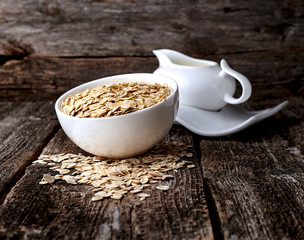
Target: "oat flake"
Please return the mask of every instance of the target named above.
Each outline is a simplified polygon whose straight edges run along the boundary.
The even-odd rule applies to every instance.
[[[67,115],[83,118],[98,118],[103,117],[116,116],[132,112],[146,108],[156,104],[164,100],[171,95],[172,91],[167,85],[161,85],[157,83],[153,84],[149,84],[137,82],[133,82],[127,83],[123,82],[112,84],[104,85],[90,90],[88,89],[82,92],[70,96],[61,103],[60,110]]]
[[[191,161],[182,160],[181,157],[188,157],[193,150],[191,146],[178,142],[173,142],[160,145],[154,148],[147,153],[141,156],[125,159],[109,159],[96,156],[84,156],[80,154],[72,154],[42,155],[33,164],[40,164],[48,167],[53,171],[57,173],[53,176],[50,174],[44,174],[42,179],[38,184],[51,184],[55,181],[62,180],[70,184],[86,184],[92,186],[94,194],[92,201],[98,201],[104,198],[120,199],[128,193],[135,194],[139,197],[141,201],[150,196],[150,194],[142,192],[153,184],[166,179],[174,178],[174,175],[168,174],[168,171],[176,170],[186,165],[190,168],[194,167]],[[165,191],[169,189],[169,186],[156,186],[157,189]],[[56,166],[49,166],[45,164],[53,163]]]

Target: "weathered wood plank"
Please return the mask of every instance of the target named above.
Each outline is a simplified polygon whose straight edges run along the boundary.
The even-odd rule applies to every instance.
[[[214,201],[213,205],[217,208],[218,217],[218,223],[223,234],[226,239],[304,239],[304,174],[304,158],[303,154],[304,148],[304,129],[303,124],[304,112],[303,97],[293,97],[288,107],[274,117],[265,121],[242,132],[226,138],[210,140],[205,138],[201,140],[202,161],[204,180],[210,196]]]
[[[157,62],[155,58],[106,58],[102,59],[94,58],[35,58],[30,57],[23,60],[12,60],[1,66],[0,67],[0,99],[9,100],[30,100],[34,101],[43,100],[55,100],[63,93],[71,88],[86,82],[111,75],[135,72],[152,72],[157,66]]]
[[[33,101],[44,100],[54,100],[64,92],[73,87],[91,80],[112,75],[136,72],[152,72],[159,66],[156,57],[96,58],[62,58],[40,57],[29,57],[22,60],[10,60],[0,67],[0,99],[7,100],[29,100]],[[214,56],[209,55],[199,57],[219,62],[223,57],[227,60],[231,67],[247,76],[253,86],[253,91],[251,99],[254,102],[265,99],[266,96],[274,100],[284,96],[287,98],[293,96],[304,96],[304,70],[302,62],[304,62],[304,52],[282,50],[273,52],[249,53],[220,55]]]
[[[21,176],[24,172],[26,167],[38,156],[47,142],[58,128],[58,122],[55,117],[53,102],[38,102],[16,103],[4,102],[0,104],[0,199],[4,196]]]
[[[252,84],[252,96],[250,97],[248,106],[257,104],[258,101],[261,106],[256,106],[262,109],[263,105],[263,101],[274,101],[282,97],[288,98],[294,96],[304,96],[304,70],[303,66],[304,60],[304,52],[300,52],[290,49],[283,49],[278,51],[243,53],[241,53],[211,56],[206,56],[207,59],[215,59],[218,63],[222,59],[226,59],[232,68],[245,75],[249,79]]]
[[[168,192],[162,192],[152,187],[146,191],[152,196],[143,201],[138,201],[138,197],[130,194],[119,200],[105,199],[96,203],[91,201],[92,193],[87,185],[70,185],[59,181],[49,185],[38,185],[43,174],[51,171],[46,167],[39,165],[33,165],[28,167],[24,176],[13,189],[0,209],[0,236],[4,237],[25,236],[32,239],[59,239],[67,237],[71,239],[213,239],[213,235],[204,194],[202,175],[198,167],[190,169],[184,168],[172,173],[176,178],[165,181],[172,187]],[[61,129],[44,149],[43,154],[52,154],[66,152],[78,153],[83,152],[72,143]],[[175,141],[182,141],[187,144],[193,144],[191,135],[181,127],[174,127],[164,142]],[[197,166],[198,160],[195,154],[192,160]],[[31,193],[27,194],[29,188]]]
[[[94,0],[89,2],[84,0],[70,1],[54,1],[16,0],[1,0],[0,34],[0,55],[7,55],[24,56],[31,54],[58,56],[151,56],[151,50],[157,48],[173,48],[188,53],[207,53],[212,55],[231,52],[263,51],[283,48],[289,46],[303,50],[303,4],[302,0],[280,1],[271,0],[267,1],[219,1],[197,0],[187,4],[183,1],[170,0],[165,2],[156,0],[142,1],[112,1]]]

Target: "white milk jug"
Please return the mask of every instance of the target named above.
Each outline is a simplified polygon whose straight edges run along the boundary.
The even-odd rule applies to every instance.
[[[250,97],[252,90],[250,82],[246,77],[232,69],[229,66],[225,60],[221,60],[220,67],[216,62],[192,58],[176,51],[165,49],[155,50],[153,52],[159,60],[159,68],[154,71],[154,74],[164,75],[172,78],[178,83],[180,100],[180,104],[186,105],[207,110],[215,111],[219,110],[227,104],[239,104],[245,102]],[[242,95],[238,98],[233,98],[236,88],[236,83],[235,79],[242,85]]]

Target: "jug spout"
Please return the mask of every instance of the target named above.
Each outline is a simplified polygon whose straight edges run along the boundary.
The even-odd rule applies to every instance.
[[[172,65],[172,63],[167,53],[167,50],[165,49],[162,49],[158,50],[153,50],[154,55],[156,56],[159,62],[159,67],[163,67]]]

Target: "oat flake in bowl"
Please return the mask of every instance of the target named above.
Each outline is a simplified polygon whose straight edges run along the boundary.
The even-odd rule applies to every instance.
[[[116,116],[140,110],[154,105],[166,99],[171,94],[172,90],[166,85],[162,85],[157,83],[151,84],[140,82],[122,82],[120,83],[114,83],[101,86],[91,89],[86,89],[85,91],[69,96],[66,100],[62,102],[60,107],[61,111],[68,115],[83,118],[94,118]]]

